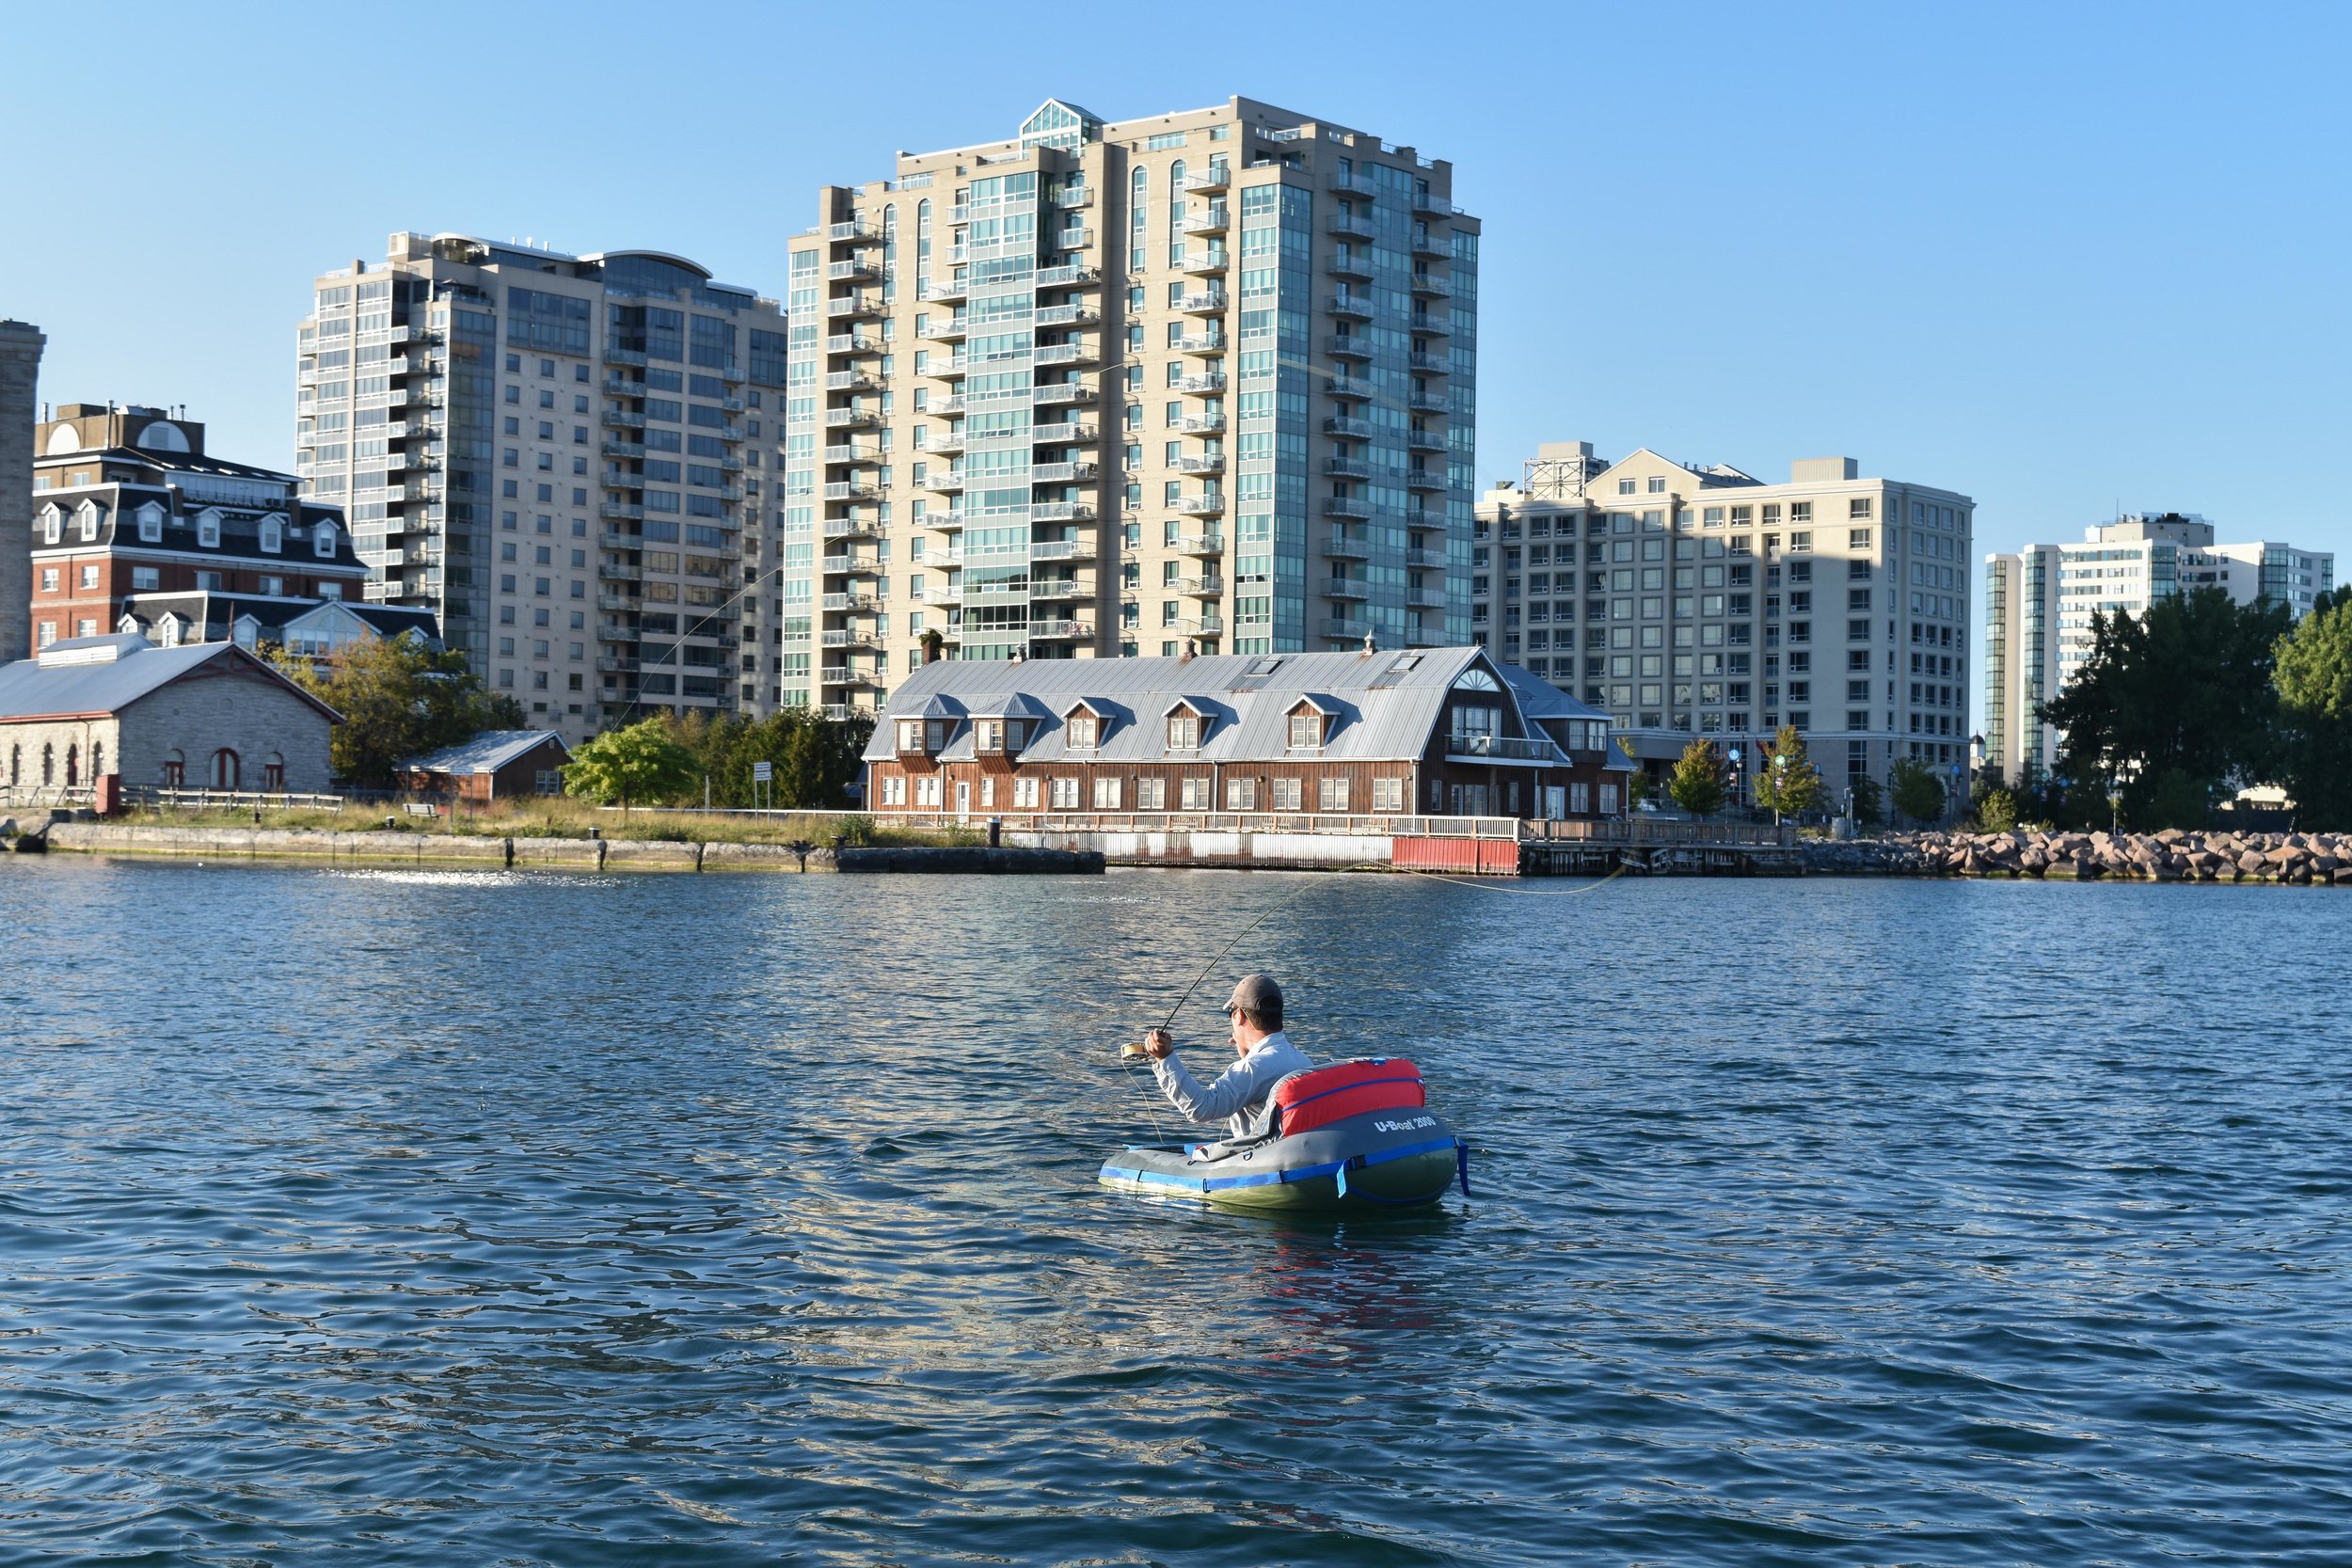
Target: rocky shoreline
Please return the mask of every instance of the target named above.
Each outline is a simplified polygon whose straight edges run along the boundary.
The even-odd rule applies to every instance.
[[[1803,847],[1804,865],[1809,874],[1870,874],[2162,881],[2268,882],[2296,885],[2352,885],[2352,834],[2166,831],[2154,833],[2010,832],[1997,833],[1930,832],[1855,841],[1810,843]]]

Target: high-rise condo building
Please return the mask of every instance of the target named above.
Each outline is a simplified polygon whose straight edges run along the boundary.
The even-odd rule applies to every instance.
[[[1849,456],[1796,460],[1788,483],[1769,483],[1727,466],[1685,466],[1643,448],[1614,462],[1597,457],[1590,442],[1544,443],[1518,483],[1503,481],[1480,499],[1468,585],[1474,639],[1612,715],[1644,768],[1661,774],[1695,735],[1741,750],[1740,794],[1747,799],[1759,740],[1793,724],[1833,791],[1864,774],[1883,782],[1898,756],[1929,762],[1949,785],[1967,767],[1966,642],[1973,500],[1952,490],[1866,476]]]
[[[45,339],[37,328],[16,320],[0,319],[0,661],[24,657],[30,650],[30,515],[38,371]]]
[[[2091,653],[2093,612],[2143,614],[2155,602],[2206,587],[2220,587],[2241,605],[2265,600],[2286,606],[2299,620],[2332,585],[2332,554],[2274,542],[2216,543],[2216,528],[2201,515],[2150,512],[2088,527],[2081,544],[2029,545],[2020,551],[1987,555],[1987,638],[1983,669],[1985,766],[2012,783],[2045,776],[2055,768],[2064,733],[2042,722],[2038,705],[2056,697]]]
[[[298,340],[297,467],[311,497],[345,506],[374,599],[436,610],[448,646],[462,650],[488,685],[521,701],[532,723],[577,740],[649,710],[763,711],[777,699],[772,629],[761,636],[764,556],[756,531],[775,415],[786,369],[781,307],[676,256],[640,250],[573,256],[458,235],[393,234],[386,259],[321,275]]]
[[[891,178],[819,192],[816,225],[789,246],[790,355],[780,595],[784,698],[845,709],[879,707],[892,681],[936,651],[965,659],[1271,652],[1462,642],[1473,482],[1478,224],[1453,207],[1450,166],[1358,132],[1236,97],[1216,107],[1115,122],[1052,100],[1000,142],[898,157]]]

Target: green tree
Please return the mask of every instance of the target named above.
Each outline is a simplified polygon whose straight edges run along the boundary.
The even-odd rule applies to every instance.
[[[1703,818],[1722,809],[1728,796],[1725,758],[1714,741],[1702,737],[1689,742],[1677,762],[1666,786],[1670,796],[1683,810]]]
[[[1923,825],[1941,820],[1947,801],[1947,793],[1932,766],[1916,757],[1906,756],[1897,759],[1890,776],[1892,804],[1897,816]]]
[[[671,720],[657,716],[595,736],[575,752],[565,773],[566,792],[605,804],[620,803],[626,813],[632,804],[655,802],[682,796],[698,788],[702,771],[694,754],[673,736]]]
[[[274,649],[271,656],[278,669],[342,716],[331,739],[330,761],[335,777],[364,787],[390,787],[396,781],[396,765],[409,758],[467,741],[485,730],[523,728],[524,713],[515,699],[486,692],[459,651],[436,652],[409,636],[346,642],[324,662]]]
[[[1850,787],[1852,800],[1852,816],[1857,825],[1867,828],[1877,828],[1885,822],[1883,793],[1877,780],[1867,774],[1858,774],[1853,777]]]
[[[2309,830],[2339,832],[2352,829],[2352,584],[2324,594],[2313,610],[2281,638],[2277,647],[2274,681],[2280,704],[2280,778],[2295,804],[2296,826]]]
[[[1979,831],[1990,832],[2007,832],[2016,828],[2019,819],[2017,797],[2006,787],[1989,784],[1979,790],[1974,802],[1974,815]]]
[[[1817,768],[1810,762],[1807,749],[1795,726],[1783,724],[1771,742],[1762,747],[1755,790],[1757,803],[1774,811],[1776,817],[1800,816],[1816,808],[1823,797],[1823,786]]]
[[[2158,793],[2172,815],[2218,789],[2264,780],[2278,772],[2280,690],[2272,684],[2277,650],[2291,623],[2287,608],[2267,603],[2238,605],[2222,588],[2211,587],[2156,601],[2143,615],[2092,613],[2092,652],[2058,697],[2040,705],[2041,720],[2066,731],[2058,768],[2072,796],[2104,800],[2111,786],[2122,796],[2122,816],[2143,826],[2155,823]]]
[[[1614,738],[1616,746],[1633,766],[1626,780],[1626,797],[1629,809],[1636,808],[1655,795],[1655,781],[1642,764],[1630,740],[1621,736]]]

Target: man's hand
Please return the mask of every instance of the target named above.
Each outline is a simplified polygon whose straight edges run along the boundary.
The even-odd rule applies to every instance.
[[[1145,1052],[1154,1058],[1165,1058],[1170,1054],[1174,1048],[1172,1037],[1165,1028],[1153,1028],[1147,1032],[1142,1042]]]

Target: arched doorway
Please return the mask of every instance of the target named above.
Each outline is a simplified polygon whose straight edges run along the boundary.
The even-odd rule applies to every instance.
[[[234,791],[240,787],[240,759],[234,751],[225,748],[215,752],[212,760],[209,787],[216,790]]]

